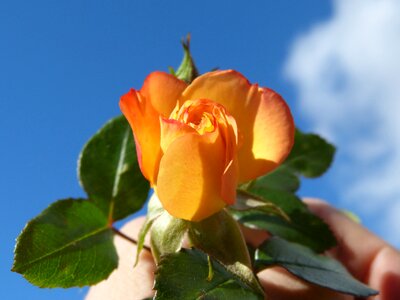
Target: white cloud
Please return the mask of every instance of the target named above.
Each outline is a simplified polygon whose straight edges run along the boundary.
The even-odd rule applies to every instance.
[[[365,215],[371,218],[377,215],[375,231],[381,234],[388,240],[400,247],[400,0],[335,0],[333,16],[328,20],[316,25],[295,41],[285,68],[285,73],[296,85],[299,95],[299,110],[314,126],[314,130],[328,137],[336,143],[340,150],[337,163],[338,176],[345,176],[346,180],[338,181],[338,187],[342,192],[341,196],[349,207],[355,207]]]

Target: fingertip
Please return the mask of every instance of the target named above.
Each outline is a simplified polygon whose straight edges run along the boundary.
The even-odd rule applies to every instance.
[[[307,205],[311,212],[328,222],[329,216],[334,213],[340,213],[337,209],[333,207],[327,202],[321,199],[308,197],[303,199],[304,203]]]
[[[374,258],[370,266],[368,282],[372,287],[380,292],[379,299],[384,300],[394,300],[399,298],[400,292],[400,252],[389,246],[386,246],[380,250]]]
[[[331,206],[327,202],[317,199],[307,198],[305,201],[311,211],[322,219],[327,223],[337,239],[338,245],[332,252],[336,258],[342,262],[355,277],[362,281],[366,280],[372,262],[381,249],[387,245],[384,241],[364,227],[347,216],[347,215]]]

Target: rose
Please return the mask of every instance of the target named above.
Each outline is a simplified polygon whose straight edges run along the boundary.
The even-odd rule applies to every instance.
[[[122,111],[129,122],[134,134],[138,159],[142,173],[150,182],[164,208],[174,217],[194,221],[199,221],[210,216],[235,201],[237,184],[256,178],[276,168],[286,157],[292,148],[294,137],[294,125],[290,111],[282,97],[270,89],[252,85],[238,72],[231,70],[206,73],[198,77],[189,85],[173,76],[162,72],[155,72],[150,74],[139,91],[133,89],[121,98],[120,105]]]

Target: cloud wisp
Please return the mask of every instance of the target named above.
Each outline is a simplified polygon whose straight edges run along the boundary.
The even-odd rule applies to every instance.
[[[400,0],[335,0],[333,13],[329,20],[316,25],[295,40],[285,67],[285,75],[297,86],[299,110],[311,123],[314,130],[330,138],[340,149],[337,159],[337,184],[336,188],[340,189],[342,201],[346,206],[354,209],[375,222],[373,230],[400,248],[400,54]]]

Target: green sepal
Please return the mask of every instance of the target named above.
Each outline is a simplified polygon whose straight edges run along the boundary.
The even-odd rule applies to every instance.
[[[242,280],[262,293],[262,289],[253,273],[250,258],[244,238],[237,222],[224,209],[208,218],[198,222],[189,222],[188,236],[193,246],[202,250],[219,261],[230,271],[238,276]]]
[[[184,220],[173,217],[168,212],[164,210],[161,212],[160,208],[160,204],[158,199],[156,195],[154,194],[151,200],[154,208],[154,212],[148,217],[154,218],[150,231],[150,237],[152,253],[156,263],[159,261],[161,255],[165,255],[167,254],[174,253],[180,250],[182,246],[184,236],[187,231],[188,227],[188,222]]]
[[[138,163],[132,131],[124,116],[120,116],[110,120],[90,139],[84,147],[80,155],[78,163],[78,174],[80,182],[82,186],[89,196],[90,200],[94,202],[108,217],[110,223],[124,218],[141,209],[147,199],[149,188],[149,184],[146,179],[142,176]]]
[[[378,294],[378,292],[370,288],[357,280],[337,261],[331,258],[317,254],[308,248],[301,245],[289,242],[276,237],[273,237],[265,242],[256,250],[255,261],[256,269],[261,270],[273,266],[280,266],[284,268],[294,275],[308,282],[343,293],[353,295],[359,297],[366,297]]]
[[[154,192],[149,201],[148,208],[148,212],[145,221],[142,226],[138,236],[136,257],[134,266],[136,266],[139,260],[139,256],[142,250],[143,250],[145,238],[152,226],[155,220],[165,211],[163,208],[156,195],[155,196]]]
[[[221,263],[199,250],[195,249],[181,249],[180,252],[162,256],[155,274],[155,284],[154,288],[156,292],[154,299],[159,300],[186,299],[221,299],[240,300],[244,299],[253,300],[260,300],[264,299],[264,295],[258,290],[256,290],[227,269]],[[210,279],[209,272],[210,264],[213,271],[213,275]]]
[[[155,192],[154,191],[149,200],[148,206],[147,217],[152,218],[152,219],[155,218],[165,211],[165,210],[162,205]]]
[[[180,79],[186,81],[184,82],[190,83],[199,75],[198,71],[196,67],[193,59],[190,52],[190,35],[188,34],[186,38],[187,39],[182,39],[182,44],[184,52],[184,55],[181,63],[177,70],[177,71],[174,72],[172,68],[170,68],[170,72],[175,76]]]
[[[240,262],[245,265],[251,268],[251,264],[245,241],[242,233],[236,221],[224,210],[221,211],[199,222],[188,222],[189,230],[188,232],[190,240],[193,246],[202,250],[225,264],[232,264],[236,262]]]
[[[107,278],[112,271],[117,267],[118,257],[113,242],[113,233],[109,226],[107,216],[91,202],[81,199],[68,199],[55,202],[27,224],[17,239],[14,261],[12,271],[22,274],[28,281],[37,286],[50,288],[57,287],[67,288],[77,286],[92,285]]]

